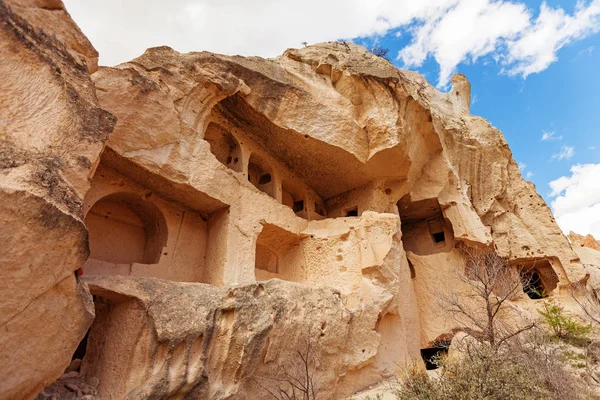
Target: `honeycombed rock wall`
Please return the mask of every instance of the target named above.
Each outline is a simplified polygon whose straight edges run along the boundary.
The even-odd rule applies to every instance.
[[[457,326],[439,309],[438,294],[458,289],[456,276],[465,270],[464,247],[491,248],[514,265],[524,265],[540,274],[544,288],[551,296],[567,299],[570,285],[589,282],[590,268],[583,265],[533,185],[522,178],[503,135],[482,118],[470,115],[470,85],[465,76],[454,75],[450,92],[439,92],[417,73],[399,70],[387,61],[349,43],[330,42],[289,50],[277,58],[227,56],[203,52],[182,54],[165,46],[149,49],[137,59],[114,67],[97,67],[97,54],[58,1],[30,2],[0,1],[2,24],[0,97],[2,228],[0,235],[9,249],[2,261],[0,356],[3,368],[0,397],[30,398],[61,374],[91,324],[78,377],[92,379],[101,399],[182,397],[219,399],[268,398],[264,388],[309,343],[315,351],[314,367],[323,398],[339,399],[396,375],[404,364],[421,362],[420,351],[452,336]],[[539,304],[524,292],[512,300],[514,309],[528,317]],[[74,271],[81,266],[85,275],[77,280]]]

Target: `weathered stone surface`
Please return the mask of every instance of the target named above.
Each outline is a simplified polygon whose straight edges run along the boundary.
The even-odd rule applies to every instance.
[[[573,248],[577,254],[585,270],[589,275],[588,284],[595,290],[600,290],[600,251],[588,247],[574,246]]]
[[[69,363],[72,354],[93,319],[93,303],[86,286],[76,282],[74,272],[88,256],[87,232],[83,222],[83,197],[89,188],[95,164],[114,123],[114,117],[98,107],[94,88],[84,62],[72,56],[86,49],[72,46],[87,41],[64,10],[60,1],[46,2],[0,1],[0,154],[0,241],[4,244],[0,261],[0,329],[0,398],[29,398],[60,375]]]
[[[484,119],[470,115],[470,84],[463,75],[454,75],[450,92],[440,93],[416,73],[398,70],[390,63],[353,44],[329,43],[288,50],[276,59],[233,57],[203,52],[181,54],[165,46],[147,50],[141,57],[113,68],[100,67],[93,75],[95,51],[71,22],[60,1],[10,2],[13,12],[2,2],[1,72],[8,78],[0,82],[2,150],[2,236],[10,251],[0,274],[8,284],[1,296],[0,362],[12,367],[1,387],[0,396],[31,395],[66,369],[70,355],[88,327],[93,314],[86,285],[77,283],[72,272],[80,265],[95,297],[95,316],[78,379],[85,379],[104,398],[266,398],[257,380],[273,375],[309,336],[321,351],[317,368],[324,398],[341,398],[395,376],[402,365],[420,360],[420,350],[453,333],[456,324],[439,310],[439,293],[465,289],[451,279],[464,271],[465,259],[460,246],[493,248],[513,266],[523,265],[541,275],[545,293],[568,300],[571,283],[587,282],[595,288],[595,272],[561,232],[544,201],[522,177],[503,136]],[[536,304],[523,293],[511,300],[511,312],[524,317],[535,313]],[[38,331],[41,323],[52,338],[31,339],[29,347],[15,347],[24,330]],[[55,386],[88,397],[75,381]],[[105,151],[99,156],[114,122],[118,118]],[[23,367],[37,372],[22,375]]]
[[[585,236],[579,235],[571,231],[568,236],[568,237],[574,247],[585,247],[590,248],[596,250],[600,250],[600,242],[595,239],[593,235],[589,234]]]
[[[16,14],[25,20],[36,31],[42,30],[46,34],[57,39],[77,62],[77,63],[86,65],[90,73],[96,72],[98,65],[98,53],[87,38],[73,22],[64,5],[61,0],[3,0],[12,10]]]
[[[261,377],[274,377],[278,366],[295,358],[305,338],[310,337],[319,353],[318,379],[334,385],[324,385],[320,390],[327,399],[336,393],[335,382],[349,369],[355,366],[356,359],[347,359],[338,355],[375,351],[370,344],[358,343],[352,337],[353,331],[364,318],[344,305],[343,296],[335,290],[276,280],[233,288],[218,288],[205,284],[169,282],[152,278],[96,277],[87,280],[97,300],[97,316],[91,330],[84,366],[86,373],[98,376],[100,382],[99,391],[101,398],[167,398],[174,395],[213,399],[236,398],[265,398],[268,394],[256,384]]]

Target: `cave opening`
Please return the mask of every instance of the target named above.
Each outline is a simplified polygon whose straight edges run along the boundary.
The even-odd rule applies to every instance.
[[[293,211],[296,213],[300,212],[304,210],[304,200],[293,201]]]
[[[275,186],[272,177],[272,167],[266,160],[253,153],[250,157],[248,167],[248,179],[256,188],[274,198],[275,198]]]
[[[264,185],[270,183],[272,178],[271,179],[271,175],[268,173],[260,176],[258,182],[259,185]]]
[[[303,252],[300,245],[300,240],[299,236],[280,227],[270,224],[263,224],[263,228],[257,238],[255,250],[255,277],[257,281],[268,280],[274,278],[291,281],[299,282],[304,281]]]
[[[95,203],[85,217],[85,223],[89,231],[90,258],[106,262],[120,264],[129,264],[133,263],[152,264],[157,263],[166,244],[168,235],[166,221],[161,211],[152,203],[135,194],[122,192],[106,196]]]
[[[437,370],[440,366],[440,361],[448,355],[449,348],[450,344],[450,340],[443,340],[435,343],[432,347],[426,348],[420,350],[422,358],[425,364],[426,370]]]
[[[80,342],[71,359],[72,360],[78,359],[82,361],[85,356],[86,352],[89,333],[89,328],[84,337]]]
[[[416,201],[411,201],[409,196],[405,196],[398,203],[398,209],[401,223],[402,237],[402,241],[405,249],[419,255],[428,255],[437,253],[450,251],[454,246],[454,240],[452,227],[449,221],[445,218],[438,200],[435,198]]]
[[[543,299],[549,297],[557,287],[559,280],[558,276],[554,270],[549,259],[532,259],[527,260],[515,261],[510,264],[516,265],[519,271],[521,283],[524,292],[530,299],[535,300]]]
[[[548,297],[548,294],[544,287],[540,274],[534,270],[535,271],[521,272],[521,279],[524,291],[530,299],[536,300],[541,299]]]
[[[283,204],[291,208],[297,216],[307,219],[308,217],[307,211],[305,206],[305,202],[306,194],[302,187],[297,183],[287,179],[284,179],[282,183],[282,204]]]
[[[217,124],[211,123],[207,128],[204,138],[210,145],[210,150],[220,163],[237,172],[241,172],[243,169],[242,163],[239,162],[242,157],[242,151],[240,145],[235,137]]]
[[[358,215],[358,207],[355,207],[346,211],[346,217],[357,217]]]

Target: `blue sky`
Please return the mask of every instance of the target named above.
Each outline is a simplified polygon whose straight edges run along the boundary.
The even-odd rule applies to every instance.
[[[246,0],[141,0],[89,2],[65,0],[67,9],[100,53],[100,65],[113,65],[136,57],[149,47],[167,44],[179,51],[205,50],[226,54],[256,55],[267,57],[279,56],[287,47],[299,47],[302,42],[312,43],[341,39],[348,39],[368,47],[378,45],[390,49],[389,58],[398,67],[418,71],[441,90],[448,90],[448,78],[455,72],[465,73],[472,85],[472,114],[483,116],[503,132],[526,179],[532,181],[551,207],[564,231],[574,230],[583,234],[592,233],[600,239],[600,78],[600,0],[375,0],[253,0],[251,8]]]
[[[572,43],[559,50],[558,60],[542,72],[530,75],[524,79],[520,76],[511,76],[501,73],[502,68],[490,55],[473,62],[460,63],[455,71],[467,75],[472,87],[472,100],[471,113],[485,118],[504,133],[516,160],[523,165],[523,175],[533,182],[548,202],[552,200],[549,182],[568,174],[572,163],[600,163],[600,53],[600,34],[595,34],[583,40]],[[410,34],[404,32],[400,39],[393,32],[387,35],[367,38],[354,38],[353,41],[366,47],[377,45],[390,49],[388,57],[398,68],[405,68],[403,61],[396,58],[399,51],[410,43]],[[439,66],[433,57],[429,57],[422,67],[411,68],[421,73],[435,86],[438,78]],[[560,160],[552,155],[559,154],[566,147],[572,147],[574,155]],[[539,6],[540,2],[530,1],[529,4]],[[548,139],[542,140],[545,132]],[[562,1],[568,5],[571,1]]]
[[[597,75],[600,70],[600,34],[592,32],[584,37],[570,42],[556,51],[557,59],[541,71],[524,76],[518,75],[509,76],[496,51],[475,59],[463,59],[454,70],[467,76],[472,86],[472,100],[471,113],[484,117],[503,132],[518,163],[524,177],[534,183],[538,191],[552,207],[560,224],[566,232],[573,230],[583,234],[593,233],[600,239],[600,80]],[[379,46],[390,49],[388,57],[398,67],[416,70],[421,73],[434,85],[443,90],[448,90],[447,85],[440,85],[440,67],[434,55],[430,54],[420,66],[408,65],[397,55],[415,40],[414,26],[409,26],[382,35],[354,38],[353,41],[366,47]],[[562,8],[566,14],[576,13],[576,2],[555,0],[546,2],[549,7]],[[526,7],[531,10],[533,19],[539,16],[541,1],[526,1]]]

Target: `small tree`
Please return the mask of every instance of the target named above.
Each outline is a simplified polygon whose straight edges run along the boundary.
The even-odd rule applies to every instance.
[[[543,318],[544,324],[550,328],[553,338],[563,340],[573,344],[581,344],[588,341],[587,335],[591,330],[591,325],[585,325],[578,322],[574,318],[564,311],[564,308],[555,303],[554,300],[544,301],[544,310],[537,310]]]
[[[374,46],[368,49],[368,51],[377,56],[385,59],[389,61],[390,61],[387,55],[389,51],[389,49],[388,48],[384,48],[380,46]]]
[[[571,295],[574,300],[594,324],[600,325],[600,301],[595,290],[591,288],[587,288],[585,284],[580,283],[574,285],[571,291]]]
[[[301,43],[303,47],[304,47],[308,46],[308,42],[304,41],[302,42]]]
[[[294,352],[294,356],[288,360],[278,365],[273,376],[255,378],[254,380],[271,398],[279,400],[317,400],[319,395],[319,387],[318,376],[316,367],[319,362],[319,356],[320,352],[316,343],[309,332],[305,340],[300,340]]]
[[[457,330],[465,333],[481,343],[487,343],[495,352],[510,339],[532,328],[536,325],[532,322],[523,321],[519,324],[515,324],[517,313],[513,313],[514,317],[511,324],[507,323],[505,316],[512,308],[509,304],[509,300],[516,297],[528,283],[523,281],[518,277],[527,275],[521,273],[523,268],[509,266],[506,260],[492,250],[464,247],[462,250],[467,259],[464,274],[459,271],[456,276],[457,282],[464,287],[458,290],[450,290],[448,294],[440,294],[441,305],[445,312],[452,316],[458,324]]]

